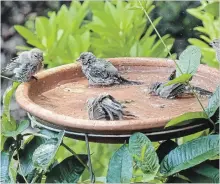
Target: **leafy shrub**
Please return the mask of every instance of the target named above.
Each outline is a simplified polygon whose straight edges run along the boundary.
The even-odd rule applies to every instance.
[[[160,40],[157,42],[157,37],[153,32],[153,26],[146,27],[147,19],[141,9],[132,8],[139,5],[137,1],[129,1],[129,3],[118,0],[111,3],[109,1],[101,2],[94,2],[90,4],[93,15],[93,20],[88,26],[93,31],[92,36],[92,49],[94,53],[103,57],[109,57],[132,56],[143,56],[162,57],[166,57],[167,53],[162,44]],[[164,35],[163,39],[170,50],[172,46],[174,41],[175,40],[168,35]],[[151,1],[141,1],[149,14],[154,8]],[[161,18],[162,17],[159,17],[153,21],[155,26],[160,22]]]
[[[15,28],[18,33],[26,39],[27,43],[44,51],[45,64],[48,64],[48,67],[52,67],[63,64],[73,62],[79,55],[82,51],[87,51],[90,46],[90,34],[89,30],[85,28],[84,24],[84,19],[88,12],[88,2],[84,2],[82,5],[77,1],[72,1],[69,10],[64,4],[57,13],[53,12],[48,13],[49,18],[45,17],[37,17],[35,20],[35,28],[34,32],[33,32],[25,27],[24,26],[16,25]],[[18,47],[18,49],[30,49],[25,47]]]
[[[202,51],[202,61],[210,66],[218,68],[219,64],[216,58],[215,50],[208,44],[213,40],[217,38],[220,38],[220,25],[219,8],[220,4],[216,1],[202,1],[202,5],[199,7],[187,10],[190,14],[201,20],[203,24],[203,26],[195,27],[194,30],[199,31],[201,35],[200,34],[200,39],[192,38],[188,39],[189,43],[199,47]]]
[[[28,44],[43,50],[45,55],[45,64],[48,64],[48,67],[52,67],[72,62],[84,51],[92,51],[98,56],[108,57],[127,56],[143,56],[166,57],[167,53],[162,44],[161,41],[157,41],[157,36],[152,34],[153,30],[152,26],[145,27],[147,20],[142,11],[137,9],[129,9],[138,2],[107,1],[103,2],[85,1],[81,4],[77,1],[72,1],[69,10],[64,4],[58,12],[49,12],[48,14],[49,18],[45,17],[36,17],[34,30],[30,30],[24,26],[16,25],[15,28],[21,36],[25,38]],[[168,35],[164,35],[163,38],[169,49],[173,46],[174,39]],[[151,1],[148,1],[145,6],[150,13],[154,8]],[[92,20],[85,20],[86,15],[90,12],[92,15]],[[161,16],[154,21],[155,26],[161,21]],[[16,48],[25,50],[30,48],[20,46]]]

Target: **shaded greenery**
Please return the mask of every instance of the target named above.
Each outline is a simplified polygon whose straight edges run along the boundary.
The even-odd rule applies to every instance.
[[[220,24],[219,9],[219,5],[220,7],[219,1],[208,1],[202,0],[202,5],[196,8],[186,10],[189,13],[198,19],[202,21],[203,26],[199,26],[194,28],[195,31],[199,33],[199,38],[191,38],[188,40],[190,44],[192,44],[200,48],[202,53],[202,62],[207,64],[210,66],[214,67],[219,68],[219,63],[216,58],[216,54],[214,49],[208,44],[215,39],[216,39],[220,38]]]

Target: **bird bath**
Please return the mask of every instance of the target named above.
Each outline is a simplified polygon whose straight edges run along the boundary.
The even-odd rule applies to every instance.
[[[66,130],[67,135],[79,139],[84,139],[85,134],[89,135],[90,141],[99,142],[121,143],[128,139],[133,132],[141,132],[146,134],[153,141],[179,137],[200,131],[208,127],[203,123],[175,128],[164,129],[164,127],[169,120],[186,112],[201,111],[201,108],[195,97],[169,100],[154,96],[150,96],[146,91],[151,83],[158,81],[166,81],[169,75],[173,70],[175,66],[173,62],[167,59],[153,58],[111,58],[109,59],[119,70],[121,75],[127,79],[141,81],[145,83],[141,85],[117,85],[109,87],[94,87],[88,86],[88,82],[82,72],[79,64],[69,64],[46,70],[37,74],[38,81],[34,80],[30,82],[21,84],[16,91],[16,99],[19,105],[37,119],[40,126],[57,131]],[[103,92],[107,92],[125,105],[128,110],[138,117],[136,118],[117,121],[89,120],[86,107],[86,100],[91,97],[94,97]],[[200,65],[197,73],[192,80],[193,85],[206,89],[213,92],[218,84],[219,72],[215,69]],[[200,100],[204,106],[207,106],[208,99],[204,98]]]

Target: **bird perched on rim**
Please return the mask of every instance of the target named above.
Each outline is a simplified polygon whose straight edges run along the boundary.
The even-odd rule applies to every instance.
[[[6,67],[1,70],[2,77],[6,76],[10,76],[13,80],[15,80],[19,82],[26,82],[30,81],[31,77],[32,78],[38,79],[33,75],[35,74],[42,69],[43,65],[43,53],[40,49],[36,48],[34,48],[29,51],[25,51],[21,53],[16,57],[11,60],[11,64],[10,62]]]
[[[215,49],[216,53],[216,57],[219,63],[220,61],[220,39],[215,39],[209,44]]]
[[[90,52],[83,52],[77,60],[78,61],[80,62],[82,69],[83,72],[89,81],[89,84],[92,85],[104,85],[102,86],[117,84],[136,84],[138,85],[143,84],[142,82],[132,81],[126,79],[121,76],[120,75],[117,68],[113,66],[114,65],[110,62],[104,59],[96,58],[94,54]]]
[[[193,85],[192,89],[188,86],[184,84],[180,83],[178,83],[167,86],[163,85],[167,83],[157,82],[155,83],[154,83],[150,86],[150,90],[149,94],[154,95],[162,97],[160,98],[173,99],[179,97],[188,96],[192,96],[194,95],[193,91],[198,95],[202,97],[210,97],[212,94],[212,92],[206,90],[198,87],[194,87]]]
[[[121,120],[125,117],[129,118],[133,118],[136,117],[129,112],[128,111],[124,111],[123,107],[115,98],[110,95],[106,93],[102,93],[104,94],[100,94],[98,97],[94,98],[89,98],[87,101],[87,109],[90,121],[91,120]]]

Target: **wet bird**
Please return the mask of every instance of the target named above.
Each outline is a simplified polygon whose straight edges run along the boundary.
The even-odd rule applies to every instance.
[[[129,112],[124,110],[123,108],[124,108],[115,98],[110,95],[106,93],[102,93],[104,94],[100,94],[98,97],[94,98],[89,98],[87,101],[87,109],[90,121],[91,120],[121,120],[125,118],[132,118],[136,117]]]
[[[27,82],[31,80],[32,78],[36,79],[38,78],[34,77],[35,74],[42,69],[43,65],[43,53],[40,49],[34,48],[29,51],[25,51],[20,54],[16,57],[11,60],[11,64],[10,62],[6,67],[1,70],[2,77],[4,78],[4,76],[8,77],[8,76],[12,77],[10,78],[19,82]]]
[[[215,49],[216,53],[216,57],[219,63],[220,61],[220,39],[216,39],[214,40],[209,44]]]
[[[116,84],[129,84],[138,85],[143,84],[142,82],[132,81],[126,79],[121,76],[120,75],[117,68],[113,66],[114,65],[110,62],[104,59],[96,58],[93,53],[89,52],[83,52],[77,60],[78,61],[80,62],[82,69],[83,73],[84,73],[88,80],[90,85],[102,85],[104,86]]]
[[[165,86],[166,83],[159,82],[155,82],[157,83],[153,83],[150,87],[150,91],[149,94],[154,95],[162,97],[160,98],[172,99],[180,97],[188,96],[192,96],[194,95],[193,91],[194,92],[198,95],[202,97],[210,97],[212,94],[212,92],[206,90],[199,87],[197,87],[193,86],[192,89],[188,86],[184,84],[180,83],[173,84],[168,86]]]

